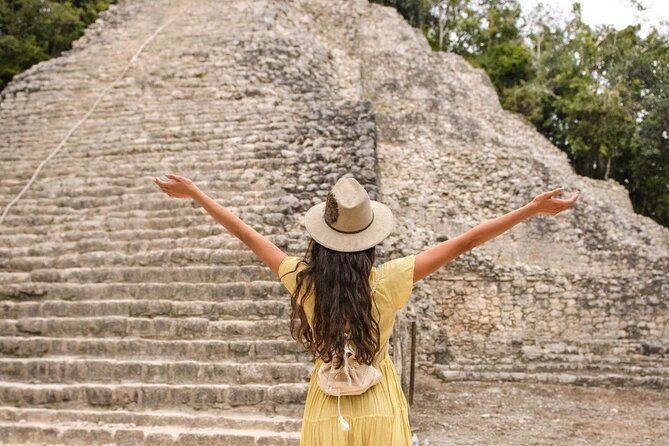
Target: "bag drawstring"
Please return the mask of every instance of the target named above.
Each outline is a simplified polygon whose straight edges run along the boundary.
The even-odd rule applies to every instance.
[[[348,431],[350,427],[348,423],[344,418],[341,413],[340,404],[341,390],[338,390],[337,399],[338,397],[338,413],[340,426],[343,431]],[[348,353],[352,351],[350,346],[348,342],[349,336],[347,332],[346,336],[347,340],[345,346],[345,350],[343,359],[344,363],[344,368],[348,367]],[[351,377],[347,375],[348,384],[351,385],[352,383]]]
[[[340,427],[343,431],[347,431],[350,429],[350,425],[342,415],[340,405],[341,392],[339,390],[337,395],[338,401],[337,400],[338,409],[338,415]],[[348,335],[347,338],[347,342],[345,346],[344,360],[346,364],[348,359],[347,354],[349,352],[353,353],[352,349],[348,343]],[[374,284],[372,288],[372,295],[374,292],[379,282],[379,277],[377,277]],[[349,375],[348,380],[351,385],[351,379]]]
[[[349,425],[348,423],[341,414],[340,403],[340,391],[338,394],[338,410],[339,420],[340,426],[343,431],[348,431],[349,429]]]

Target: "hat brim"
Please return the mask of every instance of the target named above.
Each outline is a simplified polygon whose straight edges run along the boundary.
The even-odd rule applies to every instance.
[[[343,252],[348,252],[361,251],[367,249],[376,245],[386,238],[392,231],[394,224],[392,212],[389,207],[377,201],[370,200],[370,204],[374,215],[374,219],[371,225],[361,232],[355,233],[341,233],[329,227],[323,218],[324,212],[325,202],[313,206],[305,213],[303,221],[307,231],[316,242],[330,249]]]

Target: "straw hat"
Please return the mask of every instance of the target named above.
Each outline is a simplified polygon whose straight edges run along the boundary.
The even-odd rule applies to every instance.
[[[378,244],[390,234],[394,224],[392,212],[387,206],[377,201],[371,200],[366,190],[352,176],[339,179],[328,194],[325,202],[312,206],[306,213],[304,217],[304,224],[311,237],[323,246],[333,250],[344,252],[362,251]]]

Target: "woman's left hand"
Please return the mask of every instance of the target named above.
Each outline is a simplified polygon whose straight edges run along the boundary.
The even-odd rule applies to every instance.
[[[177,198],[191,198],[198,187],[193,182],[193,181],[183,176],[170,174],[164,175],[170,179],[167,182],[154,177],[154,182],[168,195]]]

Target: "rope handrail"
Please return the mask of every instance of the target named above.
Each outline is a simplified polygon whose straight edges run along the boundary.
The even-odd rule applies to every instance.
[[[113,82],[104,89],[90,108],[82,118],[72,127],[54,150],[39,165],[28,182],[19,193],[5,208],[0,216],[0,224],[1,226],[12,205],[16,203],[32,184],[43,167],[51,158],[57,154],[78,127],[83,124],[97,107],[104,96],[120,81],[136,60],[139,55],[144,49],[158,34],[178,17],[183,9],[183,8],[178,11],[166,22],[162,25],[150,36],[145,40],[126,65],[122,72],[115,78]]]

